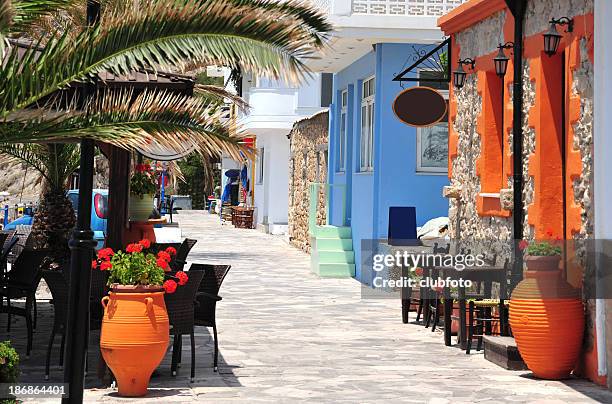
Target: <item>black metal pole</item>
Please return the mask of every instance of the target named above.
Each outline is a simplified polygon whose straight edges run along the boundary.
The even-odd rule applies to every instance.
[[[93,239],[94,234],[91,228],[91,216],[93,181],[94,145],[93,140],[83,139],[81,143],[81,149],[79,176],[79,197],[77,226],[69,243],[71,251],[69,303],[66,332],[64,382],[68,384],[68,397],[61,400],[63,404],[82,403],[83,399],[85,365],[89,332],[89,311],[91,268],[94,248],[96,243]],[[88,1],[87,8],[87,15],[88,25],[92,25],[99,19],[100,3],[93,1]],[[82,101],[84,104],[96,89],[90,85],[85,85],[83,91]]]
[[[516,0],[509,2],[513,7],[512,11],[515,20],[514,33],[514,56],[513,101],[513,231],[515,255],[515,264],[512,271],[511,290],[522,278],[523,266],[522,253],[517,249],[518,240],[523,239],[523,222],[524,218],[523,211],[523,135],[522,129],[523,119],[523,27],[526,4],[526,0]]]

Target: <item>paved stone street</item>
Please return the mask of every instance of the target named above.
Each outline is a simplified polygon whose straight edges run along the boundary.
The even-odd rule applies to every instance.
[[[255,402],[354,402],[475,403],[526,402],[551,403],[612,402],[612,395],[586,381],[551,382],[532,379],[527,372],[506,371],[486,361],[481,353],[466,354],[457,348],[444,346],[441,334],[413,324],[402,324],[398,302],[393,300],[360,300],[360,285],[353,279],[320,279],[309,272],[309,256],[289,246],[283,239],[251,230],[238,230],[229,225],[220,226],[218,217],[199,212],[182,212],[174,218],[179,220],[185,236],[199,239],[189,259],[193,262],[232,264],[232,268],[221,290],[223,300],[217,308],[221,356],[220,374],[212,373],[210,334],[202,327],[197,330],[197,371],[195,383],[189,384],[189,350],[188,337],[183,345],[183,366],[175,379],[169,375],[169,353],[151,384],[152,390],[149,397],[141,399],[118,398],[111,389],[89,388],[86,392],[86,402],[222,402],[226,401]],[[46,334],[36,338],[37,345],[45,345]],[[95,378],[90,374],[87,386],[96,386]],[[61,381],[61,372],[56,367],[52,373]],[[32,373],[41,376],[40,369],[34,366]]]

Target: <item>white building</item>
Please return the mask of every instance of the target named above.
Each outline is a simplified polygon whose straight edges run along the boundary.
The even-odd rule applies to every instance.
[[[273,234],[283,234],[287,232],[288,212],[288,195],[290,148],[288,136],[294,122],[317,112],[328,105],[331,99],[331,81],[326,80],[318,73],[299,87],[291,86],[282,82],[261,78],[244,77],[242,85],[242,96],[250,106],[249,114],[240,119],[240,126],[255,136],[258,155],[253,176],[254,200],[257,228]],[[327,82],[329,91],[321,90]]]

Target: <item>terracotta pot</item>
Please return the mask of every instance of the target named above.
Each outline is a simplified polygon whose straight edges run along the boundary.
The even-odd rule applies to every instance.
[[[118,385],[118,395],[133,397],[146,395],[150,376],[162,360],[166,352],[169,339],[169,323],[165,305],[163,288],[155,287],[134,287],[119,285],[112,288],[110,294],[102,299],[104,314],[101,332],[100,348],[104,359],[116,378]]]
[[[153,210],[153,195],[149,194],[146,194],[141,197],[136,195],[130,195],[129,205],[129,209],[130,219],[133,221],[147,221]]]
[[[535,376],[545,379],[560,379],[567,378],[575,366],[581,350],[584,327],[584,308],[578,291],[561,278],[559,267],[560,257],[533,257],[527,256],[525,260],[527,267],[524,280],[520,282],[512,293],[509,309],[509,320],[518,348],[525,363]]]

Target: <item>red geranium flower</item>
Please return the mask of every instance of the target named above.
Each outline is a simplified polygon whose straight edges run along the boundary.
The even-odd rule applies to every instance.
[[[170,246],[165,249],[165,252],[169,254],[170,256],[174,256],[178,253],[177,252],[175,248]]]
[[[415,274],[418,276],[423,276],[424,271],[423,268],[419,267],[418,266],[415,270]]]
[[[548,238],[552,238],[553,236],[553,231],[551,229],[547,229],[546,234]]]
[[[131,253],[137,253],[142,251],[143,247],[141,244],[135,243],[131,243],[133,244],[129,244],[126,249],[126,252]]]
[[[92,261],[91,265],[92,269],[96,269],[98,265],[98,264],[97,260],[92,260]]]
[[[173,280],[168,280],[164,282],[163,287],[166,293],[171,294],[175,292],[177,287],[177,283]]]
[[[104,261],[100,266],[100,270],[104,271],[106,270],[110,270],[112,267],[112,263],[109,261]]]
[[[178,284],[181,285],[181,286],[186,284],[188,280],[189,279],[187,274],[183,271],[179,271],[176,273],[176,277],[177,277],[179,281]]]
[[[150,248],[151,244],[151,241],[147,239],[143,239],[138,243],[145,249],[146,249]]]
[[[518,245],[518,248],[522,251],[526,249],[529,245],[529,243],[525,240],[521,240]]]
[[[165,251],[161,251],[157,253],[157,258],[165,261],[168,262],[172,259],[171,258],[170,254]]]
[[[158,258],[157,261],[157,265],[162,268],[162,269],[167,270],[169,266],[168,262],[160,258]]]
[[[98,252],[97,257],[102,260],[110,260],[110,258],[114,255],[114,251],[110,248],[103,248]]]

